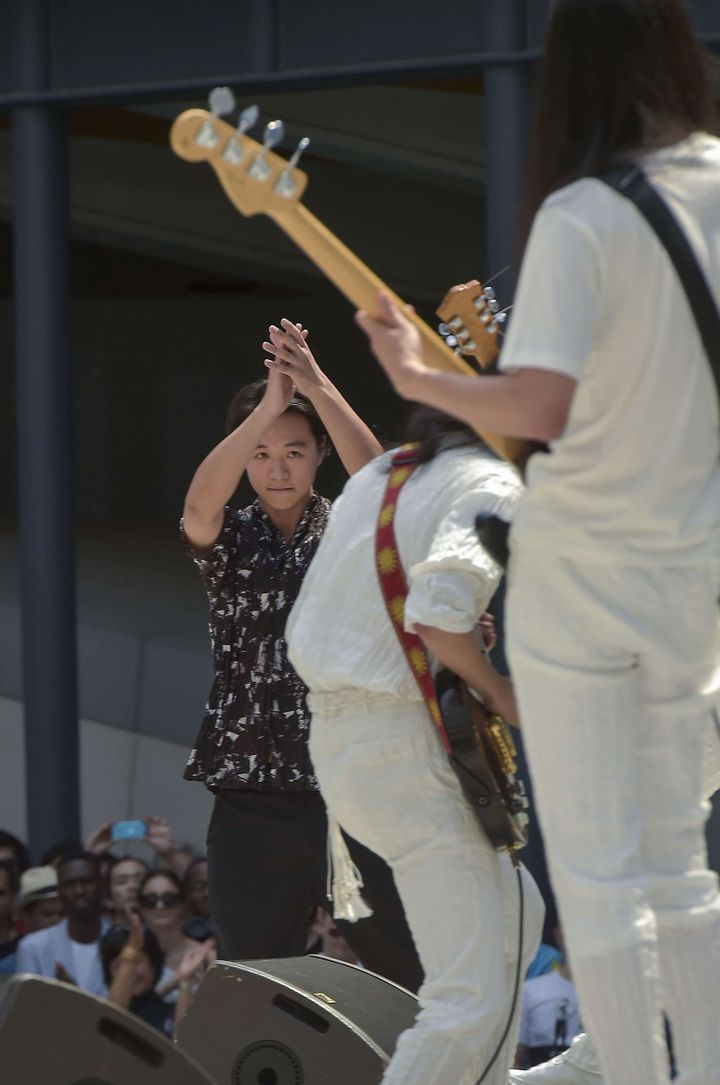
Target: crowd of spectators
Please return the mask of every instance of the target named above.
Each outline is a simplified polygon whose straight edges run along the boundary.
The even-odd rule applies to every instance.
[[[0,829],[0,974],[28,972],[71,983],[133,1013],[166,1034],[173,1035],[207,967],[216,957],[208,888],[207,859],[175,846],[167,820],[148,816],[146,834],[140,843],[148,849],[148,858],[126,853],[126,844],[112,839],[112,821],[99,826],[84,846],[78,841],[62,841],[47,850],[37,866],[31,866],[27,847],[13,835]],[[546,925],[553,931],[540,948],[524,986],[522,1020],[516,1066],[525,1067],[567,1046],[580,1027],[575,992],[556,920]],[[360,965],[330,916],[319,908],[310,927],[307,951]]]
[[[62,840],[43,853],[37,866],[33,866],[26,845],[10,833],[0,829],[0,974],[31,973],[70,983],[130,1011],[168,1035],[173,1035],[206,969],[217,955],[209,899],[207,860],[186,847],[176,847],[168,821],[152,815],[144,820],[145,835],[138,841],[148,855],[129,854],[126,841],[113,840],[113,822],[102,823],[84,844],[76,840]],[[319,910],[310,932],[307,951],[357,963],[330,918]]]

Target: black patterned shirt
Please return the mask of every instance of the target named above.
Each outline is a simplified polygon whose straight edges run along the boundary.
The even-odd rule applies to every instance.
[[[317,785],[307,747],[310,719],[306,698],[307,690],[286,657],[285,623],[326,526],[331,503],[314,494],[291,539],[287,542],[262,510],[258,501],[240,511],[227,507],[222,532],[208,553],[199,552],[185,539],[187,549],[199,570],[207,591],[210,611],[209,625],[215,672],[202,726],[185,771],[185,779],[202,781],[212,789],[283,790],[316,790]]]

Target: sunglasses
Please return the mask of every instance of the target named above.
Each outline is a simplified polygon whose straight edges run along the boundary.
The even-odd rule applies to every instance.
[[[159,907],[166,908],[171,908],[179,904],[182,898],[180,893],[176,891],[169,891],[162,893],[150,893],[140,895],[139,900],[140,905],[148,909],[155,909]]]

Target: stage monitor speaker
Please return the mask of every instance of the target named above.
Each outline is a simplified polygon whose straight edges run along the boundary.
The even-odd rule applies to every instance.
[[[69,984],[28,974],[19,974],[0,982],[0,1080],[3,1085],[217,1085],[209,1074],[179,1050],[159,1032],[139,1019]]]
[[[302,957],[234,963],[219,961],[209,968],[179,1029],[178,1043],[222,1085],[374,1085],[379,1082],[401,1032],[413,1025],[418,1009],[416,996],[375,974],[339,961],[312,955]]]

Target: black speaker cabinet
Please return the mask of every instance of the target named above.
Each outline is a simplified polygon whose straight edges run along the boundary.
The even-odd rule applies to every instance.
[[[222,1085],[374,1085],[380,1080],[401,1032],[412,1025],[418,1010],[416,998],[406,990],[368,971],[334,960],[312,955],[302,957],[234,963],[218,961],[208,970],[179,1029],[178,1043]]]
[[[209,1075],[157,1031],[135,1017],[71,985],[31,975],[19,974],[0,982],[0,1080],[3,1085],[217,1085]]]

